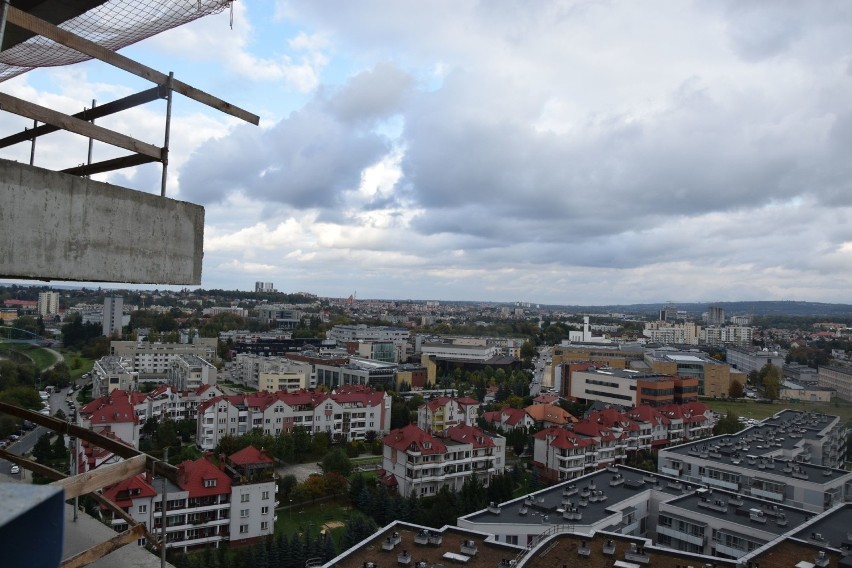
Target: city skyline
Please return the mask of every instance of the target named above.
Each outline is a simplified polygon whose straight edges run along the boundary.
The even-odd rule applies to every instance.
[[[206,206],[206,225],[202,288],[248,289],[254,281],[270,281],[282,292],[305,291],[331,297],[402,298],[593,305],[704,301],[794,300],[846,303],[852,262],[847,146],[852,134],[852,104],[846,96],[852,84],[852,8],[844,3],[742,5],[738,3],[690,4],[447,2],[284,3],[235,2],[232,31],[228,12],[202,19],[123,50],[131,57],[261,115],[260,128],[244,125],[177,97],[171,139],[169,196]],[[89,102],[113,100],[145,85],[94,62],[64,68],[35,70],[3,84],[11,94],[73,113]],[[85,161],[85,142],[57,136],[38,141],[36,166],[65,167]],[[161,109],[144,107],[104,121],[148,142],[162,140]],[[152,193],[159,191],[159,168],[147,166],[99,178]],[[22,129],[28,122],[5,114],[0,119],[6,133]],[[2,155],[27,162],[30,148],[24,145]],[[97,144],[97,160],[112,156]]]

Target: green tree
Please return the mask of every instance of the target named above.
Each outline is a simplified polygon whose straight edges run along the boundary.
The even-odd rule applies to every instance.
[[[768,362],[761,370],[760,373],[761,382],[764,389],[764,396],[770,400],[774,400],[778,398],[782,377],[780,369]]]
[[[353,467],[350,459],[344,450],[339,448],[335,448],[326,454],[321,463],[322,469],[324,473],[337,473],[347,478],[351,474]]]
[[[742,398],[744,394],[744,389],[742,384],[737,380],[733,380],[730,385],[728,395],[730,398],[735,399]]]
[[[742,429],[742,425],[739,421],[739,417],[733,411],[728,411],[726,415],[717,422],[713,429],[714,435],[731,434],[738,432]]]

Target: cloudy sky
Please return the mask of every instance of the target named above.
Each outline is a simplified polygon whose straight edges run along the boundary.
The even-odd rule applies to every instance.
[[[231,29],[229,12],[209,17],[127,48],[125,54],[262,116],[260,127],[245,124],[178,96],[174,111],[169,196],[206,206],[203,288],[251,289],[255,280],[272,281],[279,290],[367,298],[522,301],[565,304],[786,299],[849,303],[852,266],[852,5],[849,1],[566,1],[454,0],[266,1],[236,1]],[[53,70],[37,70],[4,83],[4,91],[71,112],[94,99],[105,102],[147,86],[97,62]],[[161,143],[163,105],[152,105],[100,123],[153,143]],[[44,140],[38,148],[36,165],[85,162],[85,148]],[[160,171],[154,165],[104,177],[109,181],[158,194]]]

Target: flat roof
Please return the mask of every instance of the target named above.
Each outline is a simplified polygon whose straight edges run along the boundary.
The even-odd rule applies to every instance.
[[[852,504],[845,503],[821,514],[810,523],[791,536],[822,546],[826,546],[847,551],[852,550]]]

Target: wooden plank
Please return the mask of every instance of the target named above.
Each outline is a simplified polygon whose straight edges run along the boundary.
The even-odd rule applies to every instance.
[[[134,542],[143,536],[145,532],[143,525],[136,525],[108,540],[98,544],[82,552],[63,560],[60,565],[60,568],[80,568],[88,565],[94,562],[127,544]]]
[[[14,463],[21,465],[21,467],[50,479],[60,480],[68,478],[63,473],[4,450],[0,450],[0,459],[5,459]],[[139,523],[136,520],[121,508],[98,492],[91,492],[86,495],[110,510],[116,515],[127,521],[131,527]],[[158,538],[148,532],[146,526],[145,536],[149,543],[159,549],[160,545]]]
[[[137,153],[152,157],[158,160],[162,160],[163,152],[161,148],[113,131],[47,108],[4,93],[0,93],[0,109],[41,122],[53,125],[68,131]]]
[[[101,435],[95,432],[52,417],[43,415],[38,412],[28,410],[0,401],[0,412],[25,419],[48,428],[54,432],[67,434],[85,440],[114,454],[127,459],[143,454],[147,460],[148,468],[156,474],[162,475],[177,484],[177,471],[176,467],[147,455],[134,448],[123,443]]]
[[[9,6],[7,18],[8,22],[97,59],[160,85],[166,85],[169,76],[74,34],[13,7]],[[190,98],[255,125],[259,124],[260,117],[179,81],[174,80],[173,85],[174,90]]]
[[[124,168],[132,167],[158,161],[157,159],[137,154],[130,155],[75,167],[61,170],[62,173],[79,176],[93,175]]]
[[[90,121],[97,119],[165,97],[166,88],[158,86],[80,112],[70,116],[83,120]],[[46,124],[0,139],[0,149],[22,142],[32,140],[33,138],[61,130],[61,128],[53,125]]]
[[[65,498],[69,499],[92,492],[101,488],[110,486],[145,471],[147,461],[145,455],[139,455],[127,460],[99,467],[93,470],[55,481],[50,485],[65,488]]]

